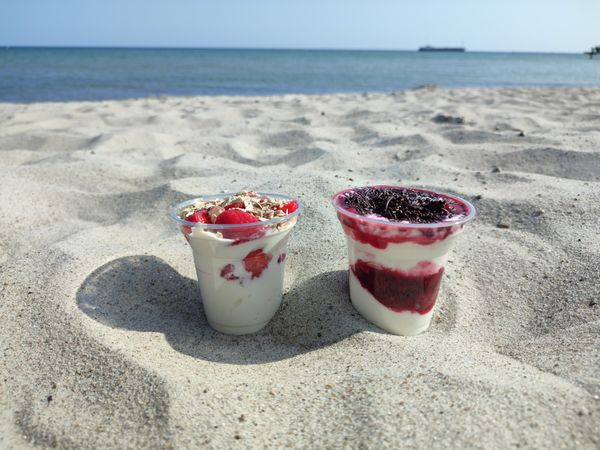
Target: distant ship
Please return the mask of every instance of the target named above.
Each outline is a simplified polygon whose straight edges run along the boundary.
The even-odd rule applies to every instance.
[[[584,54],[588,55],[590,59],[595,55],[600,55],[600,46],[595,46],[597,47],[592,47],[589,52],[584,52]]]
[[[465,52],[465,48],[463,47],[443,47],[423,46],[425,47],[421,47],[417,50],[420,52]]]

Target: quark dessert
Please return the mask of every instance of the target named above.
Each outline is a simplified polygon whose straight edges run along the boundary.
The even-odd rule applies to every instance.
[[[263,328],[273,316],[281,304],[287,240],[292,229],[297,222],[302,206],[299,200],[283,195],[258,193],[250,191],[233,194],[211,195],[187,201],[172,207],[170,217],[176,221],[192,249],[205,313],[209,323],[214,329],[227,334],[244,334],[253,333]]]
[[[423,189],[388,186],[371,186],[345,190],[335,194],[332,200],[347,239],[349,260],[349,290],[352,303],[362,316],[376,325],[392,333],[402,335],[416,335],[426,330],[430,324],[448,254],[465,224],[475,216],[475,209],[470,203],[460,198]]]

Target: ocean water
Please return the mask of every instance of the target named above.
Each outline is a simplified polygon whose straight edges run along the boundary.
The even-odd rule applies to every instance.
[[[583,54],[488,53],[480,52],[452,53],[423,53],[407,51],[360,51],[180,49],[48,48],[0,48],[0,101],[9,102],[60,101],[118,99],[162,95],[263,95],[293,93],[383,92],[405,89],[427,84],[456,87],[565,86],[600,86],[600,57],[589,61]]]

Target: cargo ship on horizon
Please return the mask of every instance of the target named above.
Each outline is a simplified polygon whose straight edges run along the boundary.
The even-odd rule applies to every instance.
[[[420,52],[464,52],[467,50],[463,47],[435,47],[427,45],[427,46],[420,47],[418,50]]]

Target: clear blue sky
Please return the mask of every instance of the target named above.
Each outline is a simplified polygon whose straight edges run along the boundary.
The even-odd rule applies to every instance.
[[[424,0],[420,1],[384,0],[212,0],[0,0],[0,45],[49,46],[120,46],[310,48],[375,49],[413,49],[428,43],[432,45],[463,45],[472,50],[482,50],[580,52],[593,45],[600,45],[600,0]]]

